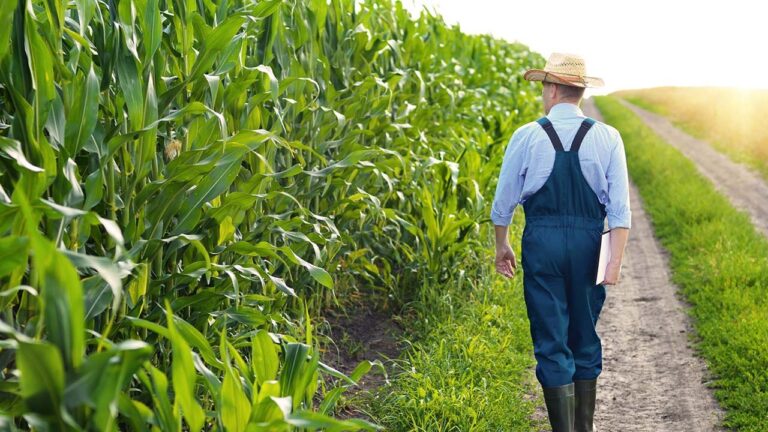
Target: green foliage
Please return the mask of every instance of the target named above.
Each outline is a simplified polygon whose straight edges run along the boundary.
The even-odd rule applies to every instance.
[[[529,398],[525,395],[539,395],[540,391],[531,371],[535,365],[529,326],[522,290],[522,278],[518,276],[511,281],[496,274],[493,265],[493,246],[485,247],[484,265],[475,265],[476,271],[442,286],[439,293],[434,293],[428,310],[420,314],[422,321],[409,336],[417,341],[408,351],[408,359],[392,378],[392,386],[382,386],[370,400],[375,419],[390,430],[405,431],[523,431],[544,429],[549,426],[532,420],[535,405],[544,405],[540,398]],[[510,228],[512,237],[519,239],[524,225],[522,212],[517,212]],[[486,235],[488,242],[493,242],[493,227],[489,226]],[[513,241],[519,257],[519,241]]]
[[[543,65],[541,57],[522,46],[483,36],[469,36],[428,15],[413,21],[400,4],[385,0],[278,1],[138,0],[22,0],[3,2],[0,11],[0,254],[0,330],[5,338],[0,346],[0,408],[11,425],[42,430],[197,430],[369,430],[377,427],[360,419],[333,419],[334,401],[377,363],[364,362],[348,377],[322,363],[310,318],[362,285],[388,294],[397,302],[406,302],[449,279],[478,252],[480,227],[489,214],[484,197],[492,194],[495,168],[511,130],[539,113],[535,87],[518,77],[525,68]],[[337,379],[327,385],[323,375]]]
[[[690,311],[699,337],[695,344],[707,361],[714,378],[714,394],[726,410],[725,425],[739,430],[752,431],[763,430],[768,418],[768,351],[762,348],[768,346],[768,302],[768,241],[754,229],[747,214],[732,207],[697,170],[694,164],[652,132],[643,122],[614,98],[600,97],[595,100],[606,121],[621,132],[625,144],[629,171],[641,194],[645,207],[653,221],[655,232],[664,246],[669,251],[674,281],[692,304]]]

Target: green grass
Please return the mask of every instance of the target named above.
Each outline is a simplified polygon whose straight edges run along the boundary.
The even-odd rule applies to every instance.
[[[421,318],[406,336],[413,344],[406,354],[401,371],[392,378],[391,385],[383,385],[369,403],[375,420],[393,431],[523,431],[538,430],[546,425],[532,423],[531,416],[536,405],[542,404],[532,372],[535,363],[522,290],[522,279],[519,275],[511,281],[494,273],[492,245],[479,255],[479,262],[469,265],[477,268],[462,280],[457,280],[445,285],[431,287],[427,302],[412,305],[422,310],[417,314]],[[513,238],[519,238],[522,228],[522,212],[517,212],[511,229]],[[536,399],[525,398],[526,393],[536,395]],[[519,257],[519,242],[513,242],[516,248]]]
[[[680,152],[667,144],[650,130],[638,117],[612,97],[597,97],[596,102],[606,121],[620,131],[624,140],[630,176],[638,187],[656,234],[669,253],[673,279],[693,306],[689,311],[700,338],[695,342],[715,379],[712,384],[716,398],[727,411],[724,424],[737,430],[764,431],[768,420],[768,306],[768,242],[755,230],[746,214],[733,208]]]

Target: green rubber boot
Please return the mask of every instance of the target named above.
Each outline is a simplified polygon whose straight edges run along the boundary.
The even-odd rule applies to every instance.
[[[597,378],[590,380],[574,380],[576,402],[575,413],[575,432],[596,432],[593,425],[593,421],[595,408],[596,394],[596,386]]]
[[[542,387],[549,420],[553,432],[574,432],[575,404],[575,390],[574,383],[570,383],[565,385],[556,387]]]

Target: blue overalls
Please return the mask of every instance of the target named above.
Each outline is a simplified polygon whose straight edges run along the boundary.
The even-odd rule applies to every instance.
[[[543,387],[563,386],[576,380],[596,379],[602,368],[602,347],[595,326],[606,296],[605,286],[595,283],[601,238],[606,211],[582,174],[578,153],[583,138],[595,121],[589,117],[582,122],[569,151],[565,151],[550,121],[545,116],[537,121],[547,133],[556,151],[553,169],[543,186],[523,202],[526,221],[521,241],[524,278],[524,295],[537,364],[536,377]]]

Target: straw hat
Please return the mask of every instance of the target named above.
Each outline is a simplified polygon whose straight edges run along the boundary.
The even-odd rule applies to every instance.
[[[603,80],[599,78],[586,76],[586,71],[584,59],[578,55],[559,53],[552,53],[547,61],[543,70],[537,69],[528,70],[524,75],[524,79],[532,81],[544,81],[559,84],[580,87],[599,87],[604,85]]]

